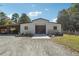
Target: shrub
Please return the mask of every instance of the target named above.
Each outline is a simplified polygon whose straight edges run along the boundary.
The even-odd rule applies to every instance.
[[[25,33],[24,36],[27,36],[32,37],[34,35],[31,33]]]

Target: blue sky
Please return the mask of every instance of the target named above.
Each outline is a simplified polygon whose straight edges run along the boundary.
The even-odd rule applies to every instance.
[[[51,21],[55,21],[57,17],[58,13],[60,10],[69,8],[71,5],[70,3],[38,3],[40,4],[36,3],[38,4],[34,3],[36,4],[32,3],[13,3],[15,4],[12,3],[8,4],[0,4],[0,11],[2,11],[6,13],[10,18],[13,13],[17,13],[21,15],[21,13],[26,13],[31,19],[32,20],[38,18],[43,18],[47,19]]]

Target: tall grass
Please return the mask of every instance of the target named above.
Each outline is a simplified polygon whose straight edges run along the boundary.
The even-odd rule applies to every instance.
[[[73,49],[79,52],[79,36],[77,35],[68,35],[66,34],[62,37],[57,37],[54,41],[60,44],[62,44],[71,48],[72,49]]]

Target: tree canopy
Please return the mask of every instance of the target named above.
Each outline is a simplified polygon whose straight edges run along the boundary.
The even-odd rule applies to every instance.
[[[20,18],[19,21],[19,23],[27,23],[31,22],[30,18],[24,13],[23,13]]]
[[[0,25],[9,25],[14,24],[27,23],[32,21],[30,19],[24,12],[20,17],[18,13],[13,13],[11,18],[7,16],[4,12],[0,12]]]
[[[19,19],[19,14],[18,13],[14,13],[12,16],[12,20],[16,23],[18,23]]]
[[[79,4],[77,2],[76,4],[74,3],[71,5],[72,6],[67,9],[64,9],[59,12],[58,16],[57,23],[60,23],[61,24],[64,31],[74,31],[72,32],[77,31],[79,31]]]

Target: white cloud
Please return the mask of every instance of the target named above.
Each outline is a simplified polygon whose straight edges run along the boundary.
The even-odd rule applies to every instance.
[[[54,18],[52,21],[52,22],[56,22],[57,18]]]
[[[30,12],[29,11],[28,16],[37,16],[43,13],[40,11],[33,11],[35,12]]]
[[[45,8],[45,11],[48,11],[50,9]]]
[[[11,18],[12,16],[12,14],[8,14],[10,15],[6,15]]]

